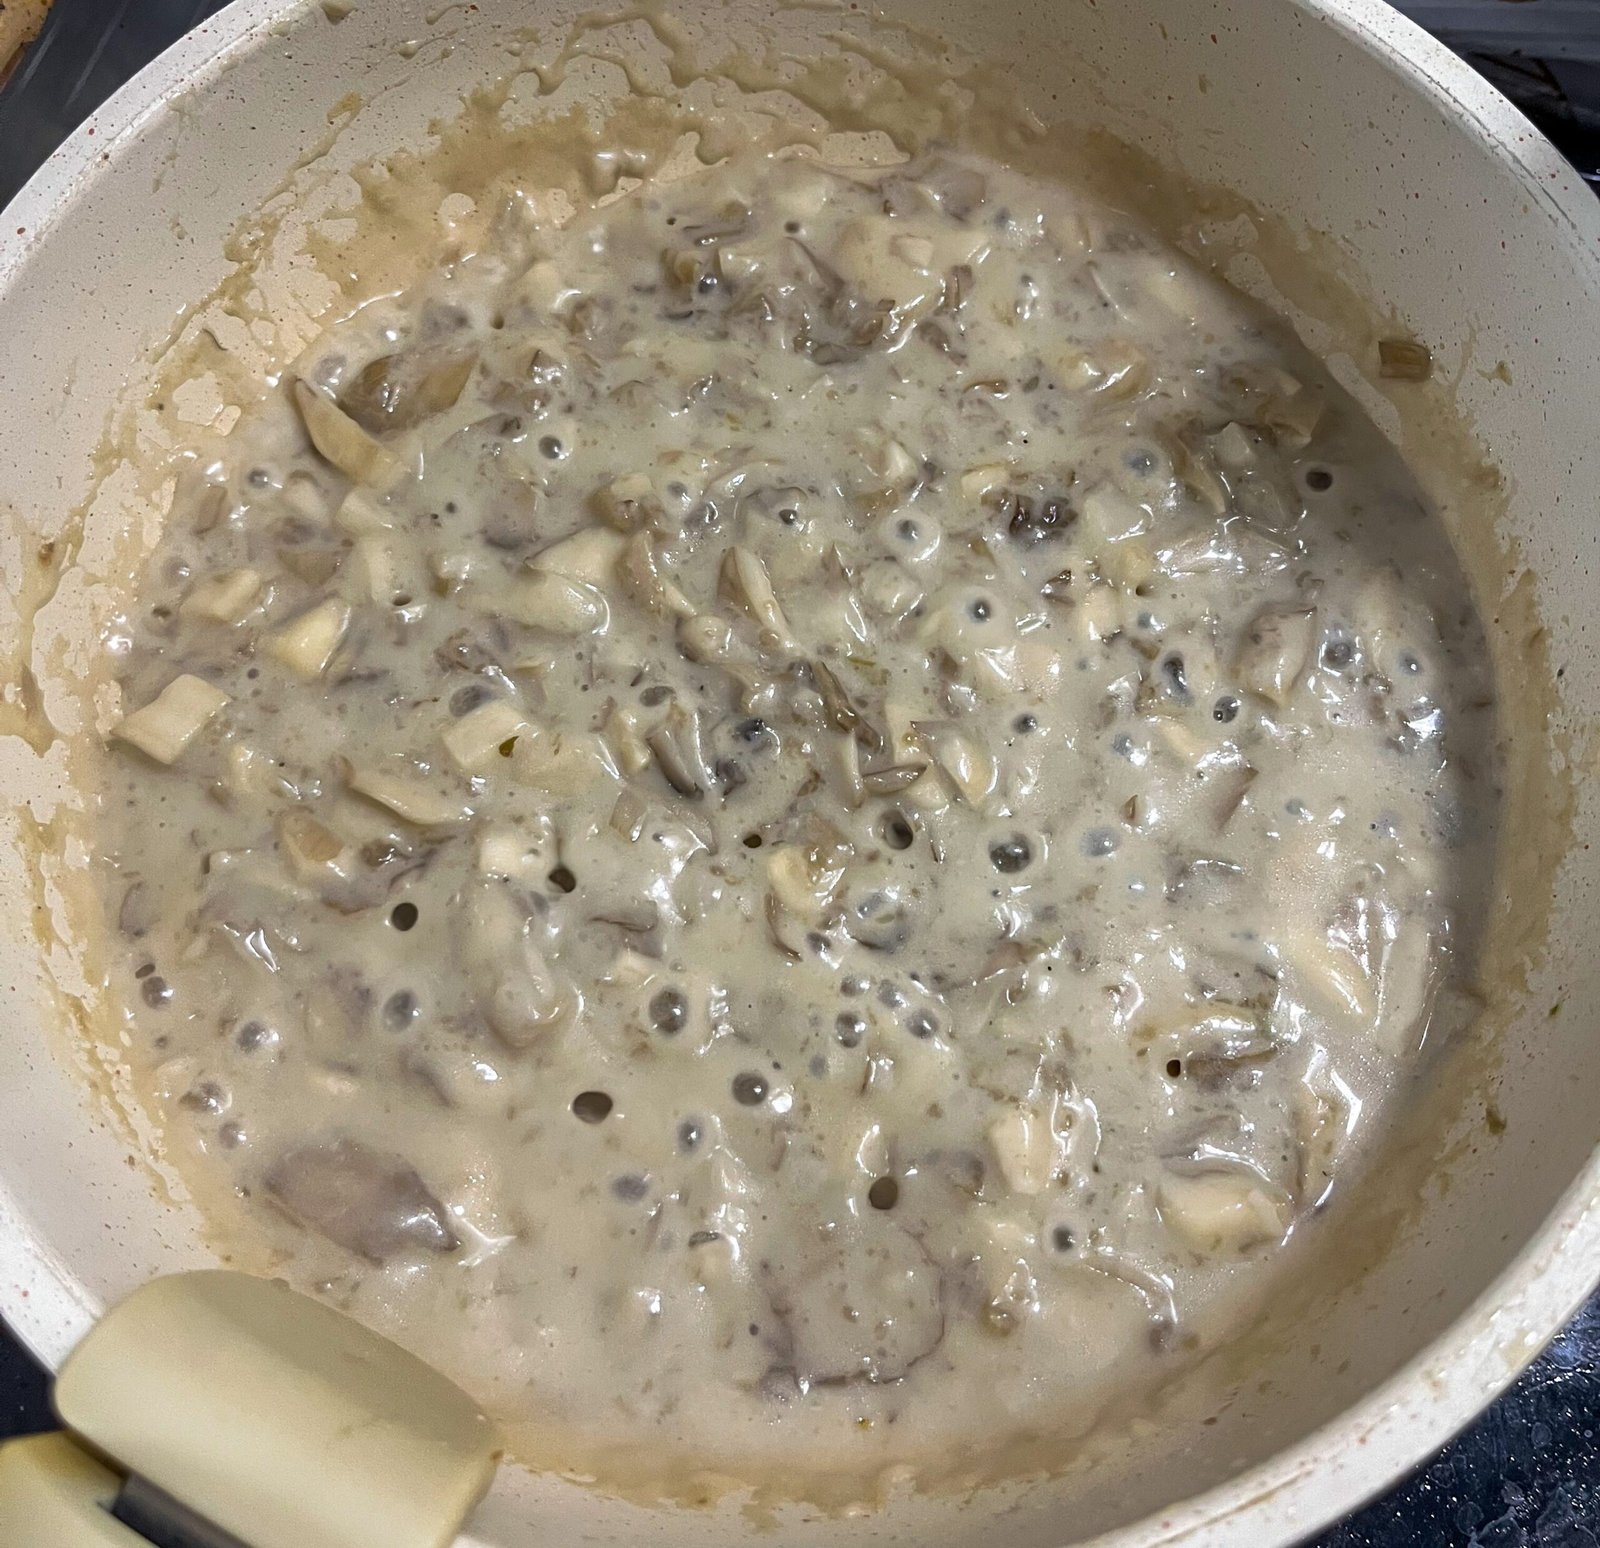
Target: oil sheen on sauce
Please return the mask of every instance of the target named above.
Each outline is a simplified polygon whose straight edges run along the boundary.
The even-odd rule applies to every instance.
[[[1248,1318],[1304,1235],[1337,1229],[1339,1186],[1399,1103],[1438,998],[1458,981],[1493,835],[1492,714],[1481,634],[1442,530],[1380,434],[1283,326],[1107,208],[978,158],[945,152],[877,171],[750,154],[674,183],[648,183],[560,229],[512,205],[481,247],[335,325],[259,410],[203,446],[111,649],[126,708],[104,766],[104,892],[127,950],[113,986],[170,1147],[226,1230],[464,1379],[483,1401],[602,1450],[668,1445],[738,1474],[800,1457],[848,1470],[1027,1431],[1084,1429],[1109,1393],[1147,1389]]]

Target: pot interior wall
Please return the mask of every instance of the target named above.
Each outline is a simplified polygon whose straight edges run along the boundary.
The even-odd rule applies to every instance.
[[[1464,530],[1483,605],[1494,619],[1511,757],[1526,795],[1514,821],[1522,867],[1506,874],[1502,928],[1549,917],[1550,950],[1489,1059],[1471,1053],[1440,1074],[1428,1136],[1352,1199],[1331,1256],[1352,1264],[1405,1217],[1394,1247],[1362,1276],[1328,1270],[1318,1296],[1286,1292],[1281,1317],[1262,1334],[1263,1363],[1219,1367],[1170,1398],[1174,1423],[1092,1472],[1007,1493],[1006,1541],[1015,1548],[1082,1540],[1217,1484],[1325,1424],[1417,1357],[1507,1269],[1590,1163],[1598,1132],[1597,964],[1584,927],[1595,911],[1594,800],[1579,788],[1568,857],[1550,769],[1581,757],[1600,694],[1588,633],[1598,529],[1584,501],[1600,482],[1592,409],[1600,385],[1597,244],[1512,158],[1473,132],[1483,113],[1515,132],[1519,120],[1487,97],[1414,85],[1351,27],[1385,18],[1382,6],[1351,0],[1338,21],[1286,0],[1167,0],[1143,5],[892,0],[886,10],[1006,62],[1016,89],[1065,144],[1087,127],[1106,129],[1196,185],[1219,185],[1279,219],[1234,274],[1259,281],[1282,246],[1302,245],[1301,271],[1358,275],[1371,311],[1358,317],[1335,284],[1296,287],[1310,341],[1367,360],[1377,313],[1433,344],[1460,413],[1504,475],[1509,502],[1496,544],[1482,530],[1489,498],[1464,478],[1454,443],[1427,416],[1385,413]],[[324,148],[334,104],[355,88],[367,103],[325,155],[336,167],[424,138],[430,118],[452,116],[464,91],[505,73],[518,24],[557,36],[571,14],[556,5],[505,4],[489,16],[371,0],[335,26],[321,10],[245,0],[219,21],[227,59],[203,64],[204,38],[131,90],[137,125],[102,148],[110,163],[20,201],[0,240],[0,425],[0,570],[25,580],[42,541],[61,536],[86,493],[108,408],[184,308],[224,279],[226,234],[279,187],[287,168]],[[0,1304],[45,1355],[59,1358],[98,1306],[153,1273],[205,1258],[187,1213],[154,1197],[129,1135],[62,1055],[69,1036],[38,1031],[62,1020],[31,931],[0,940],[6,1035],[0,1041]],[[482,1514],[482,1536],[498,1545],[679,1537],[679,1529],[561,1483],[509,1475]],[[1480,1343],[1418,1414],[1412,1456],[1503,1382],[1579,1290],[1585,1267],[1552,1263],[1547,1294],[1514,1305],[1497,1343]],[[823,1524],[784,1514],[777,1541],[952,1543],[978,1539],[999,1496],[910,1503],[868,1522]],[[64,787],[63,754],[0,740],[0,789],[45,820]],[[27,820],[10,817],[0,855],[0,889],[15,920],[48,913]],[[1327,1498],[1347,1504],[1408,1461],[1405,1444],[1344,1471],[1349,1434],[1328,1450]],[[1504,590],[1523,566],[1533,571],[1550,667],[1564,669],[1557,698]],[[90,590],[70,583],[47,611],[46,635],[81,639]],[[705,1545],[742,1539],[749,1524],[725,1510],[683,1520],[680,1537]],[[682,5],[728,34],[771,21],[763,5]],[[800,47],[814,47],[839,18],[792,11],[775,24]],[[105,551],[109,506],[95,508],[84,552]],[[1515,147],[1541,178],[1561,165],[1539,147]],[[1431,1166],[1446,1126],[1455,1138],[1450,1160]],[[1315,1521],[1273,1523],[1284,1539]]]

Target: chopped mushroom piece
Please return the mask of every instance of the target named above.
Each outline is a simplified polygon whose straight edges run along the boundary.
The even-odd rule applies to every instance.
[[[648,477],[636,473],[623,476],[602,487],[595,495],[595,507],[611,525],[624,532],[632,532],[641,527],[654,528],[661,524],[664,516],[663,508]]]
[[[1238,814],[1259,775],[1259,771],[1252,765],[1240,763],[1216,768],[1206,779],[1208,787],[1214,785],[1217,792],[1211,806],[1212,820],[1215,832],[1224,833]]]
[[[675,699],[662,721],[646,735],[645,741],[663,774],[678,793],[696,799],[703,797],[716,781],[702,749],[698,711],[688,710]]]
[[[128,715],[113,729],[113,735],[135,746],[158,762],[169,765],[175,762],[221,708],[229,702],[229,696],[197,676],[183,673],[176,678],[150,703]]]
[[[395,524],[394,513],[369,492],[357,486],[348,491],[334,514],[334,524],[352,536],[359,537],[375,533],[392,531]]]
[[[345,780],[350,789],[378,803],[408,821],[423,826],[436,826],[460,821],[466,813],[463,803],[448,793],[429,783],[414,769],[398,771],[376,765],[356,765],[349,769]]]
[[[1128,401],[1144,392],[1154,377],[1148,354],[1126,339],[1109,339],[1092,351],[1069,351],[1060,358],[1057,375],[1063,386],[1073,391],[1086,391],[1102,395],[1112,401]]]
[[[608,712],[604,730],[607,741],[622,772],[629,776],[640,774],[651,765],[652,753],[642,734],[640,714],[613,702]]]
[[[262,590],[263,578],[257,570],[246,567],[221,573],[197,584],[179,607],[182,614],[225,624],[236,624],[253,609]]]
[[[767,875],[773,894],[781,905],[803,919],[817,922],[837,894],[844,875],[844,860],[838,851],[794,845],[786,845],[773,852],[766,862]]]
[[[998,774],[994,757],[958,731],[952,722],[918,722],[913,727],[914,733],[930,752],[933,760],[950,781],[957,793],[972,806],[983,809],[997,786]]]
[[[1051,1114],[1032,1107],[1015,1107],[1004,1112],[991,1123],[988,1132],[990,1147],[1008,1188],[1025,1195],[1037,1195],[1054,1179],[1065,1158],[1065,1141],[1054,1125]]]
[[[603,740],[593,733],[564,734],[536,727],[517,737],[510,756],[511,772],[515,780],[551,794],[570,795],[582,789],[614,789],[618,771]]]
[[[622,587],[633,600],[651,613],[674,616],[687,621],[696,615],[694,606],[661,566],[654,544],[648,533],[640,531],[628,538],[615,559],[616,572]]]
[[[1279,1241],[1290,1226],[1290,1202],[1285,1194],[1252,1173],[1216,1171],[1189,1176],[1168,1176],[1161,1182],[1157,1198],[1163,1221],[1192,1247],[1203,1253],[1238,1252]]]
[[[335,833],[306,812],[297,810],[280,816],[277,826],[279,836],[296,869],[303,875],[316,873],[348,853],[349,846]]]
[[[531,568],[552,573],[597,588],[604,588],[626,545],[626,539],[620,534],[603,529],[589,528],[581,530],[538,551],[529,562]]]
[[[346,634],[352,615],[349,605],[337,599],[328,599],[299,615],[269,634],[263,643],[266,652],[302,678],[315,678],[323,674]]]
[[[539,631],[553,635],[571,637],[603,632],[609,622],[610,610],[604,594],[597,586],[547,569],[534,567],[528,569],[510,588],[494,594],[493,610]]]
[[[1248,627],[1235,659],[1234,670],[1244,688],[1281,706],[1288,703],[1309,667],[1316,631],[1316,613],[1309,609],[1267,609],[1256,615]]]
[[[618,796],[607,823],[611,830],[631,843],[637,842],[642,835],[649,816],[649,810],[645,802],[638,792],[630,788],[622,791]]]
[[[372,437],[332,401],[306,382],[297,380],[293,387],[293,397],[313,446],[329,462],[358,484],[383,491],[393,487],[405,476],[406,468],[395,453]]]
[[[383,903],[398,876],[414,868],[410,857],[399,857],[374,865],[355,846],[301,807],[282,814],[275,825],[279,848],[296,880],[313,891],[322,903],[342,914],[355,914]]]
[[[1268,399],[1260,412],[1260,423],[1273,432],[1278,444],[1297,452],[1308,446],[1323,418],[1324,402],[1320,396],[1302,389],[1297,384],[1293,394],[1280,394]]]
[[[527,882],[543,876],[551,867],[555,844],[547,819],[535,826],[534,831],[492,826],[482,830],[477,843],[477,864],[479,871],[491,876]]]
[[[725,620],[713,614],[690,614],[679,619],[676,636],[679,648],[688,659],[702,664],[727,662],[736,654],[736,641],[731,625]]]
[[[1432,355],[1428,348],[1417,341],[1401,339],[1382,339],[1378,345],[1380,369],[1379,373],[1382,378],[1414,382],[1428,380],[1432,370]]]
[[[477,771],[497,758],[510,756],[512,743],[528,727],[529,721],[517,705],[505,699],[493,699],[446,726],[441,736],[445,749],[459,767],[468,772]]]
[[[498,962],[492,990],[484,1002],[484,1017],[500,1041],[515,1050],[525,1050],[539,1043],[572,1021],[581,1006],[575,991],[552,973],[541,955],[525,942]]]

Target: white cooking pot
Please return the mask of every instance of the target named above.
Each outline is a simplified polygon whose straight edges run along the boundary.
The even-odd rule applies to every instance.
[[[1571,1314],[1600,1272],[1600,953],[1592,948],[1600,866],[1590,735],[1600,694],[1593,630],[1600,479],[1600,215],[1585,188],[1523,118],[1446,51],[1377,0],[890,0],[885,9],[1005,64],[1009,88],[1049,125],[1091,123],[1160,163],[1210,216],[1187,232],[1241,284],[1274,295],[1398,439],[1455,522],[1496,648],[1511,789],[1489,1002],[1479,1043],[1429,1064],[1416,1132],[1324,1223],[1323,1269],[1284,1294],[1263,1328],[1166,1395],[1153,1423],[1107,1439],[1090,1465],[1063,1453],[1051,1475],[952,1497],[898,1499],[881,1513],[841,1523],[779,1508],[768,1542],[918,1544],[1287,1544],[1356,1506],[1448,1438],[1504,1387]],[[238,0],[121,91],[33,180],[0,225],[0,571],[19,605],[0,618],[11,651],[0,731],[30,730],[34,741],[0,737],[0,892],[9,926],[0,943],[0,1312],[46,1362],[58,1362],[105,1303],[153,1274],[207,1260],[188,1209],[153,1190],[128,1120],[113,1113],[61,1009],[72,953],[49,935],[53,900],[37,856],[60,836],[48,819],[67,787],[67,738],[51,742],[24,708],[32,679],[72,674],[87,615],[74,568],[32,635],[24,625],[73,535],[71,511],[90,493],[107,412],[178,318],[228,274],[227,234],[310,157],[329,171],[423,138],[430,118],[452,115],[464,90],[505,74],[517,26],[557,37],[572,18],[558,0],[443,7],[435,0],[369,0],[357,6]],[[758,1531],[733,1501],[703,1512],[628,1504],[566,1481],[507,1467],[476,1522],[477,1540],[501,1548],[540,1542],[734,1544]],[[716,32],[770,22],[803,52],[855,17],[799,9],[774,15],[769,0],[684,0],[680,10]],[[1377,336],[1423,338],[1435,350],[1436,383],[1371,390]],[[1194,204],[1151,189],[1143,173],[1121,191],[1180,230]],[[89,514],[82,559],[110,552],[104,501]]]

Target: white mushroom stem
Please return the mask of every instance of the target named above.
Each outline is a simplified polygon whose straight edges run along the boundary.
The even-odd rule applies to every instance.
[[[183,674],[176,678],[151,702],[123,719],[112,734],[136,747],[158,762],[169,765],[175,762],[220,709],[229,702],[229,695],[193,674]]]

